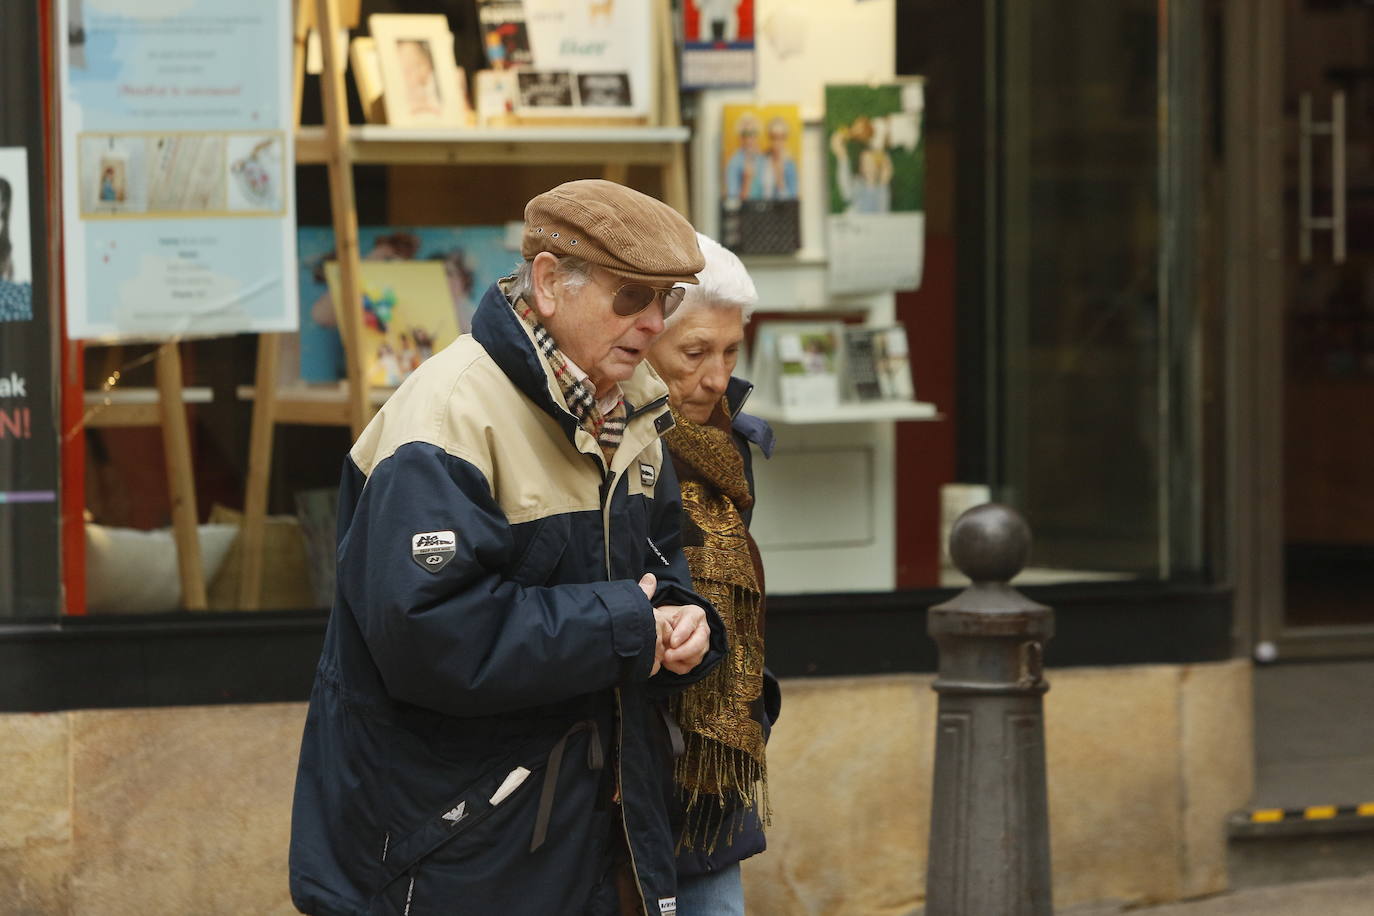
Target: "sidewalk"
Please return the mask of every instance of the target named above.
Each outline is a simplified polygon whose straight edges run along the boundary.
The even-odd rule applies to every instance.
[[[1129,913],[1144,916],[1273,916],[1366,916],[1374,912],[1374,872],[1360,877],[1285,884],[1243,889],[1195,901],[1131,908],[1120,906],[1099,905],[1067,908],[1061,911],[1061,916],[1116,916]]]

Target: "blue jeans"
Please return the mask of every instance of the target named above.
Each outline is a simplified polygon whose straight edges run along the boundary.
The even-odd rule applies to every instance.
[[[719,871],[688,877],[679,877],[677,895],[677,916],[744,916],[745,911],[740,864],[736,862]]]

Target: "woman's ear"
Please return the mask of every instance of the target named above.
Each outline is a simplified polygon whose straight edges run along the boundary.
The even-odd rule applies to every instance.
[[[557,277],[558,258],[550,252],[544,251],[537,254],[533,260],[531,275],[535,312],[545,321],[553,317],[557,310],[557,299],[560,283]]]

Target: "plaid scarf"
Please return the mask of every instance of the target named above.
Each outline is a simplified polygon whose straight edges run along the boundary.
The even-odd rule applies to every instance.
[[[581,426],[598,442],[608,467],[623,438],[627,420],[627,413],[623,397],[618,398],[614,406],[604,413],[599,406],[593,389],[588,380],[581,378],[573,371],[571,362],[561,353],[551,335],[525,300],[521,298],[512,305],[520,319],[531,328],[536,346],[553,372],[570,412]]]

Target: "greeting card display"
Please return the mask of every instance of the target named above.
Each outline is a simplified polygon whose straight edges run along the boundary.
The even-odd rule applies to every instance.
[[[760,323],[756,336],[751,374],[760,401],[787,407],[832,408],[841,401],[841,378],[845,362],[843,347],[844,326],[839,323],[777,321]]]
[[[907,335],[904,326],[897,325],[889,327],[848,327],[844,330],[849,383],[855,399],[863,401],[888,400],[914,400],[915,394],[912,379]]]

